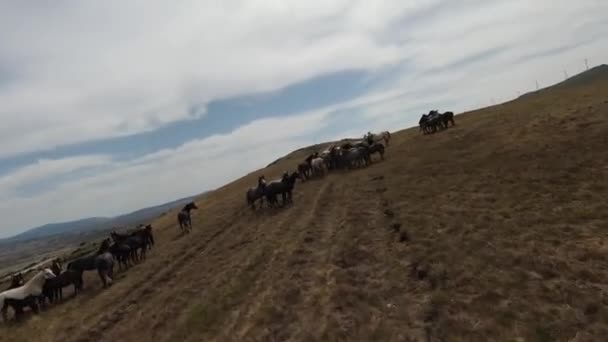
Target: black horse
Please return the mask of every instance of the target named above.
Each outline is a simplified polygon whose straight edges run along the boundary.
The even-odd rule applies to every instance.
[[[177,216],[178,222],[183,233],[188,233],[192,230],[191,211],[197,209],[199,209],[198,208],[194,202],[190,202],[185,206],[182,209],[178,214]]]
[[[113,272],[114,262],[112,254],[109,252],[110,244],[109,240],[105,239],[102,243],[98,252],[92,255],[86,256],[76,260],[68,264],[68,269],[79,273],[81,278],[84,271],[97,270],[99,276],[105,289],[108,285],[108,282],[111,285],[113,281]],[[84,283],[81,281],[80,289],[84,288]]]
[[[436,110],[432,110],[427,114],[423,114],[419,122],[420,130],[425,134],[430,134],[435,133],[440,130],[448,129],[450,123],[455,126],[454,113],[450,111],[441,114]]]
[[[105,244],[103,248],[111,253],[115,257],[117,258],[120,264],[125,265],[125,261],[140,262],[138,261],[146,259],[146,252],[149,248],[148,247],[150,241],[145,233],[133,234],[120,234],[113,230],[110,234],[114,244],[111,244],[109,240],[104,241]],[[128,248],[128,255],[127,252],[127,246]]]
[[[61,273],[60,273],[54,278],[46,280],[46,281],[43,287],[43,293],[44,297],[48,298],[51,303],[54,303],[63,300],[63,288],[72,285],[74,286],[74,295],[77,295],[82,288],[83,282],[82,273],[74,270],[67,270]]]
[[[282,179],[273,181],[267,184],[266,188],[265,193],[269,206],[274,207],[278,205],[277,195],[281,194],[283,203],[282,202],[282,206],[285,206],[288,202],[293,204],[292,194],[296,181],[299,177],[301,180],[301,175],[296,171],[290,175],[288,172],[284,172]]]

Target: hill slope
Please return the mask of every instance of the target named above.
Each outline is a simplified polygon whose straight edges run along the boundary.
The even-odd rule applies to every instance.
[[[180,237],[172,215],[167,215],[154,222],[158,243],[145,262],[119,275],[112,289],[102,290],[94,274],[88,275],[83,294],[0,336],[0,340],[81,341],[249,341],[290,340],[425,341],[558,340],[599,341],[608,336],[606,233],[608,222],[608,94],[608,79],[597,79],[571,87],[557,88],[502,105],[459,115],[456,127],[432,136],[422,136],[415,128],[394,134],[385,161],[360,170],[332,173],[325,178],[296,185],[293,207],[253,213],[245,207],[244,192],[262,172],[269,178],[278,177],[284,169],[294,167],[305,155],[302,151],[281,159],[278,163],[225,186],[205,196],[193,218],[195,226],[192,236]]]

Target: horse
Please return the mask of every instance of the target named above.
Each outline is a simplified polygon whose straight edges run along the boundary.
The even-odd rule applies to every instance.
[[[320,175],[325,175],[325,161],[323,158],[317,157],[311,161],[313,175],[317,176]]]
[[[108,251],[99,254],[95,260],[95,265],[98,271],[98,274],[103,284],[103,287],[106,288],[113,284],[113,274],[114,260],[112,254]]]
[[[300,163],[297,168],[298,168],[298,172],[302,175],[302,180],[304,181],[305,179],[309,178],[312,172],[312,168],[311,163],[310,163],[306,161],[301,163]],[[311,161],[312,163],[312,158]]]
[[[427,114],[423,114],[419,122],[420,129],[424,134],[428,134],[435,133],[439,130],[447,129],[449,126],[450,121],[454,127],[455,123],[454,118],[454,113],[450,111],[441,114],[436,110],[432,110]]]
[[[191,214],[191,210],[198,209],[198,208],[194,202],[190,202],[179,212],[177,217],[181,230],[185,233],[189,233],[192,229]]]
[[[72,285],[74,286],[74,295],[77,295],[82,288],[83,279],[82,278],[82,274],[77,271],[71,270],[67,270],[55,276],[57,277],[51,279],[47,279],[43,287],[43,293],[46,298],[48,298],[51,303],[54,303],[59,300],[63,300],[63,288]]]
[[[151,224],[150,224],[145,225],[141,224],[133,231],[127,233],[131,236],[140,236],[146,240],[147,250],[151,250],[155,243]]]
[[[251,206],[252,210],[255,210],[255,203],[259,198],[261,202],[260,208],[263,206],[264,190],[266,186],[266,181],[263,175],[258,178],[258,184],[256,187],[252,187],[247,190],[246,197],[248,206]]]
[[[102,243],[100,248],[96,254],[83,257],[68,264],[68,270],[72,270],[79,273],[81,279],[84,271],[98,270],[97,271],[105,289],[108,285],[108,281],[111,286],[113,275],[114,260],[110,250],[110,241],[106,238]],[[84,286],[81,283],[81,288]]]
[[[370,164],[371,162],[369,153],[369,149],[364,147],[358,147],[342,151],[341,158],[342,163],[344,166],[349,168],[366,166]]]
[[[280,193],[282,195],[283,205],[284,207],[288,202],[293,204],[292,196],[292,192],[294,188],[295,184],[297,178],[301,178],[301,175],[296,171],[290,175],[287,171],[283,175],[282,179],[273,181],[267,184],[265,192],[266,197],[270,207],[273,207],[278,204],[276,196]]]
[[[110,253],[114,255],[112,251],[116,252],[120,252],[120,250],[126,250],[126,248],[121,248],[120,245],[125,245],[129,247],[129,258],[134,262],[138,262],[142,260],[146,259],[146,252],[148,248],[148,244],[149,240],[144,235],[140,234],[122,234],[112,231],[110,235],[116,246],[112,245],[109,240],[105,240],[102,244],[102,248],[99,249],[105,252],[106,251],[110,251]]]
[[[369,148],[370,159],[371,159],[371,155],[377,153],[380,155],[382,161],[383,160],[384,160],[385,147],[384,146],[382,143],[373,143]]]
[[[118,262],[119,266],[119,270],[128,268],[132,266],[131,262],[134,262],[133,257],[132,249],[128,244],[115,242],[108,247],[108,250]]]
[[[23,313],[23,307],[29,306],[34,313],[38,313],[38,306],[37,299],[42,295],[44,283],[45,283],[47,279],[52,279],[56,277],[50,269],[47,268],[40,271],[22,286],[5,291],[0,294],[0,304],[3,318],[5,322],[8,321],[7,310],[10,305],[15,312],[15,319],[19,321]]]
[[[389,142],[391,138],[391,135],[389,131],[384,131],[377,134],[369,132],[368,133],[364,138],[368,143],[370,145],[375,142],[377,143],[380,142],[384,144],[387,148],[389,146]]]
[[[454,117],[454,113],[450,111],[449,111],[440,115],[441,120],[445,128],[448,128],[450,122],[451,122],[453,127],[455,124]]]

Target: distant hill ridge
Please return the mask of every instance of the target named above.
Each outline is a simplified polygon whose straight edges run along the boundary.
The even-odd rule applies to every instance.
[[[146,222],[155,218],[170,210],[174,209],[191,201],[199,195],[184,198],[156,206],[141,209],[127,214],[114,217],[95,217],[66,222],[48,224],[30,229],[24,232],[9,238],[0,240],[4,242],[9,241],[20,241],[37,239],[62,234],[77,234],[81,233],[108,229],[114,226],[128,226]]]
[[[587,84],[597,81],[602,80],[608,79],[608,65],[602,64],[582,72],[567,79],[563,81],[539,90],[526,93],[520,96],[520,98],[524,98],[532,95],[541,93],[551,89],[562,89],[578,87]]]

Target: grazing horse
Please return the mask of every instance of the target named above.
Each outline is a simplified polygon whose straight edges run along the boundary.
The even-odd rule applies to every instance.
[[[191,213],[189,213],[193,210],[198,209],[198,208],[194,202],[190,202],[179,212],[177,218],[178,218],[178,222],[183,233],[188,233],[192,230]]]
[[[265,192],[269,206],[274,207],[278,204],[277,197],[278,193],[282,195],[283,205],[284,207],[288,202],[293,204],[292,196],[292,192],[294,188],[295,184],[297,178],[301,178],[300,174],[296,171],[290,175],[286,171],[283,175],[282,179],[273,181],[267,184]]]
[[[380,155],[382,161],[383,160],[384,160],[385,147],[384,146],[382,143],[373,143],[369,148],[370,159],[371,159],[371,155],[377,153]]]
[[[10,305],[15,312],[15,319],[20,320],[25,306],[29,306],[35,313],[38,313],[38,306],[37,299],[43,294],[43,287],[46,280],[49,279],[55,278],[55,276],[51,270],[47,268],[38,272],[35,276],[23,285],[0,293],[0,304],[3,318],[5,322],[8,321],[7,310]]]
[[[247,202],[248,206],[251,206],[252,210],[255,210],[255,203],[259,198],[261,202],[260,209],[263,205],[264,190],[266,186],[265,175],[264,177],[263,175],[258,178],[258,183],[256,187],[252,187],[247,190],[246,197]]]

